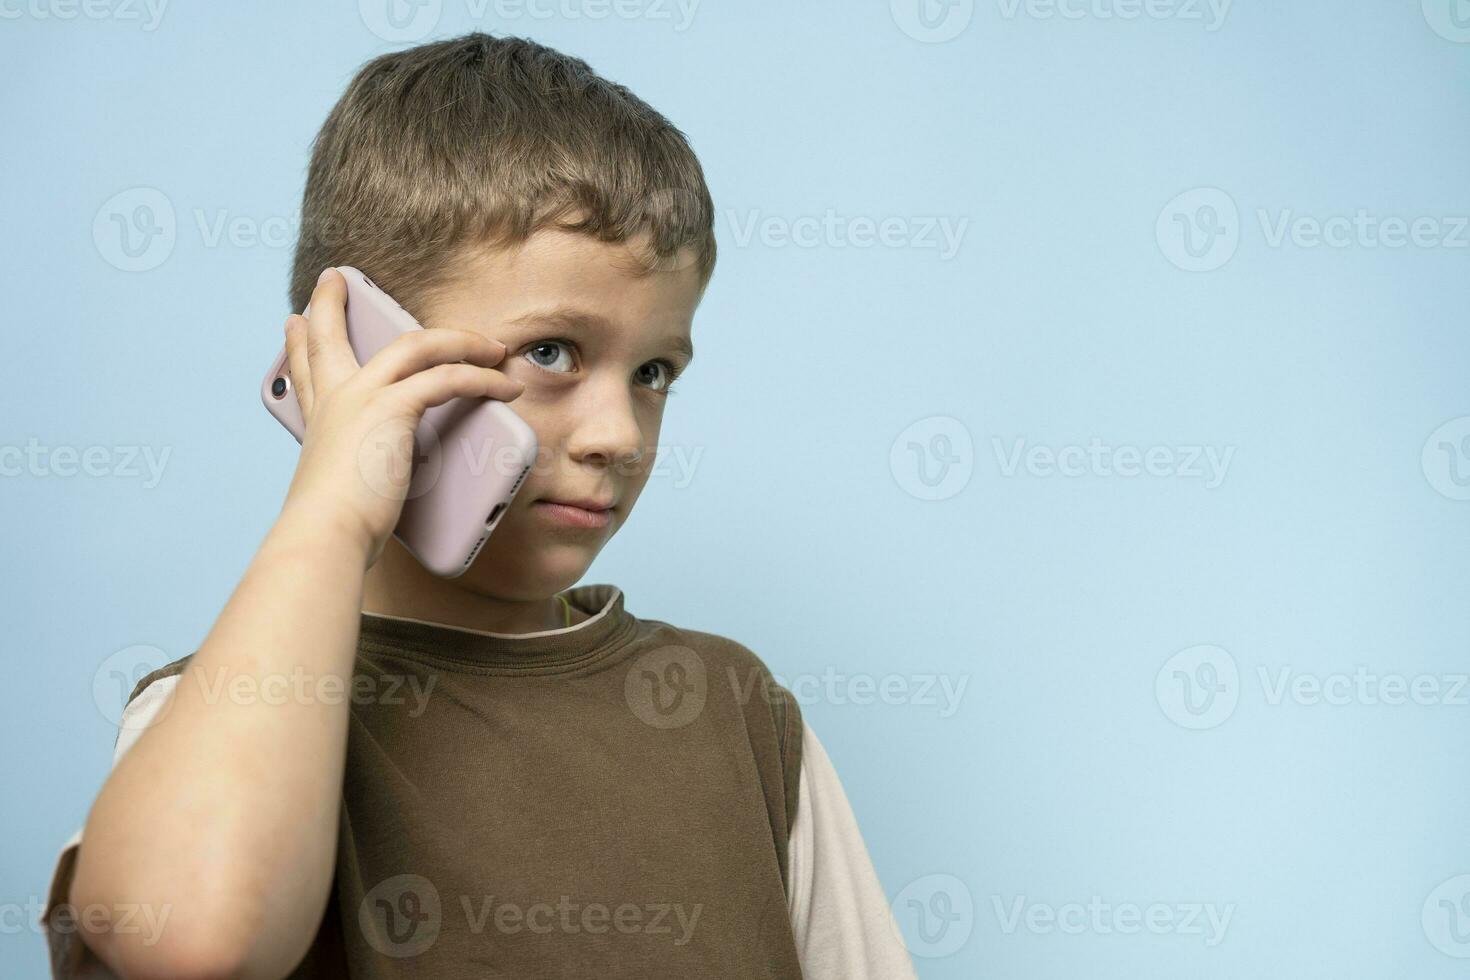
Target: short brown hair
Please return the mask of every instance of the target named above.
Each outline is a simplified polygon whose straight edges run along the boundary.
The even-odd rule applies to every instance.
[[[639,274],[665,267],[688,248],[706,284],[716,262],[712,202],[701,167],[683,133],[626,88],[598,76],[586,62],[523,38],[472,33],[379,56],[363,65],[327,118],[313,145],[290,284],[292,310],[304,309],[321,269],[338,265],[358,266],[413,313],[449,279],[458,250],[479,245],[514,246],[549,225],[582,232],[607,242],[626,242],[645,232],[649,241]]]

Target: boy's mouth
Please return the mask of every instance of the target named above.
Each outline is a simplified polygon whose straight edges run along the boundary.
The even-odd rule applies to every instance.
[[[610,522],[615,500],[608,498],[555,499],[545,498],[533,502],[532,509],[553,522],[566,526],[590,529],[605,528]]]

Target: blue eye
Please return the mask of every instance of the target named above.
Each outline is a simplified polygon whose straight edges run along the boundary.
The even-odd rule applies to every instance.
[[[542,369],[562,373],[571,369],[570,354],[565,345],[558,341],[543,341],[534,345],[524,356],[534,364]]]
[[[532,345],[522,356],[538,368],[555,373],[570,373],[575,367],[571,351],[572,346],[569,342],[560,340],[543,340]],[[670,361],[656,360],[641,365],[635,375],[636,382],[656,394],[665,395],[670,393],[678,372]]]

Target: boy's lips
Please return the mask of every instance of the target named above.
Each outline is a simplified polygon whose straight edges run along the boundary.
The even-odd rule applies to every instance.
[[[537,501],[557,504],[592,511],[599,511],[611,509],[616,501],[612,496],[594,497],[575,498],[571,497],[563,498],[547,497]]]
[[[533,502],[532,508],[554,522],[567,526],[591,529],[605,528],[610,522],[614,501],[610,498],[587,498],[564,500],[549,498],[544,498]]]

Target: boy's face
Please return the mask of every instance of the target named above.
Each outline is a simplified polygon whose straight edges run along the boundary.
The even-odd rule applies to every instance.
[[[479,249],[461,259],[452,285],[416,314],[423,326],[461,328],[503,342],[507,349],[499,370],[525,384],[525,392],[509,404],[536,432],[541,448],[533,468],[474,565],[454,583],[479,593],[518,600],[542,599],[575,583],[628,516],[653,466],[670,381],[684,370],[691,358],[690,328],[702,291],[698,269],[692,261],[679,262],[676,269],[637,278],[628,245],[603,243],[584,234],[545,228],[513,249]],[[552,501],[612,503],[602,515],[555,506]]]

